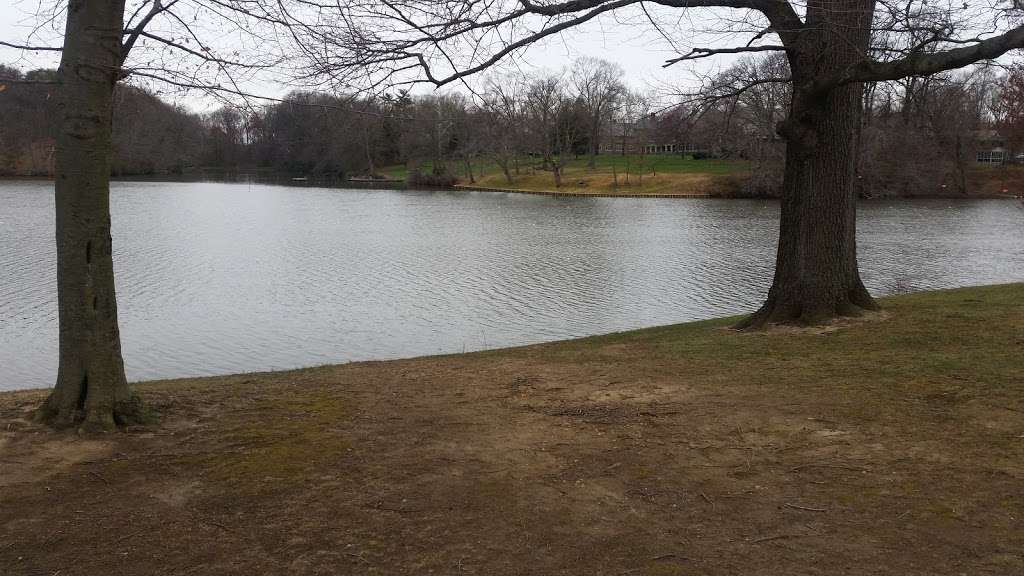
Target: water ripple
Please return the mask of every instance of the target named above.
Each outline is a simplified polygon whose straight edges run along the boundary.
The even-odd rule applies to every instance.
[[[751,201],[555,198],[503,194],[345,190],[206,183],[116,183],[112,195],[114,253],[125,363],[131,380],[288,368],[363,359],[404,357],[529,343],[744,312],[756,307],[771,281],[778,208],[774,202]],[[875,294],[1024,279],[1024,212],[1012,201],[918,201],[862,203],[859,239],[864,278]],[[52,184],[0,181],[0,389],[50,386],[56,373],[57,328]]]

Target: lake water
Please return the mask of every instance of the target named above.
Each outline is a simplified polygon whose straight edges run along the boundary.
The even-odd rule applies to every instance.
[[[747,312],[757,308],[771,280],[778,215],[777,202],[701,199],[563,198],[481,192],[356,190],[213,183],[114,183],[112,187],[114,253],[124,356],[130,380],[270,370],[367,359],[381,359],[518,345]],[[866,201],[860,205],[859,241],[863,276],[874,295],[911,290],[1024,280],[1024,208],[1015,200]],[[51,386],[56,374],[57,332],[53,198],[52,185],[46,182],[0,181],[0,390]]]

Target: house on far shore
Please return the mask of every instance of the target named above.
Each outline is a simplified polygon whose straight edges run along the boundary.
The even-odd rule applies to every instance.
[[[986,129],[975,132],[976,148],[976,162],[983,164],[999,165],[1014,163],[1019,159],[1012,154],[1004,138],[996,130]]]
[[[651,114],[636,120],[627,120],[617,119],[605,125],[599,147],[599,153],[612,155],[639,154],[686,155],[706,151],[707,147],[699,143],[684,140],[669,126],[661,125],[661,118]]]

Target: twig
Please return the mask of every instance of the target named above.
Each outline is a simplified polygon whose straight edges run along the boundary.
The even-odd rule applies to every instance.
[[[353,553],[349,552],[350,553],[346,553],[347,555],[357,559],[362,562],[368,564],[369,564],[369,560],[368,562],[363,556],[363,553],[361,552],[358,554]]]
[[[688,558],[679,555],[675,553],[666,553],[656,556],[652,557],[648,560],[653,561],[657,561],[664,560],[670,558],[676,558],[680,560],[687,560]]]
[[[807,420],[810,421],[822,422],[825,423],[834,424],[839,423],[835,421],[823,418],[813,417],[808,417]]]
[[[856,471],[867,471],[868,469],[861,467],[852,466],[843,464],[827,463],[807,463],[809,464],[804,464],[791,469],[791,472],[797,472],[806,468],[816,467],[835,468]]]
[[[200,522],[220,528],[228,532],[234,532],[233,530],[222,524],[209,520],[199,519]]]
[[[786,534],[779,534],[781,535],[767,536],[755,539],[750,541],[750,543],[758,543],[775,540],[781,539],[794,538],[800,537],[802,535]]]
[[[144,528],[143,530],[139,530],[122,536],[115,540],[115,544],[121,543],[121,542],[146,531]]]
[[[827,509],[822,508],[818,508],[808,507],[787,503],[785,503],[783,507],[799,510],[817,512],[827,512]]]
[[[20,45],[4,41],[0,41],[0,46],[22,50],[35,51],[61,51],[64,49],[60,47],[42,46]]]
[[[109,481],[98,473],[91,471],[87,471],[87,473],[97,478],[103,482],[109,485]]]
[[[700,492],[701,497],[707,502],[713,506],[714,506],[714,501],[703,492]]]

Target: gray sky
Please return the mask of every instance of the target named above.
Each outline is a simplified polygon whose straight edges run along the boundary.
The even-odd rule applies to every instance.
[[[737,57],[722,56],[678,64],[666,69],[661,68],[664,61],[695,46],[712,47],[735,44],[738,36],[717,34],[706,30],[713,26],[736,21],[745,11],[724,11],[729,18],[722,19],[723,10],[714,11],[716,18],[710,18],[707,10],[684,10],[648,5],[649,14],[658,22],[661,32],[655,29],[638,8],[631,7],[610,13],[532,46],[524,53],[504,63],[503,70],[517,69],[527,72],[543,69],[556,71],[569,65],[574,58],[581,56],[598,57],[621,65],[625,72],[627,82],[635,89],[650,93],[664,92],[668,87],[691,87],[697,83],[697,77],[729,66]],[[60,45],[63,23],[58,20],[38,30],[34,38],[28,38],[39,22],[34,12],[50,0],[0,0],[0,38],[9,42],[54,45]],[[60,53],[48,52],[28,53],[0,46],[0,62],[26,70],[41,67],[56,67]],[[244,46],[253,41],[210,26],[203,31],[201,22],[195,26],[207,36],[202,39],[219,53],[228,54],[235,49],[260,51],[261,46]],[[279,98],[291,88],[262,75],[241,87],[248,92]],[[166,99],[185,104],[198,112],[218,105],[211,98],[196,94],[182,94],[153,87]],[[172,54],[166,62],[179,62],[180,54]],[[968,0],[970,4],[987,5],[988,0]],[[417,92],[429,91],[431,87],[420,85]],[[955,0],[932,0],[941,4]],[[138,46],[133,55],[141,51]]]
[[[731,59],[719,59],[701,62],[699,66],[678,64],[669,69],[661,68],[664,60],[676,54],[662,36],[649,25],[623,21],[626,16],[611,14],[533,46],[523,56],[504,63],[504,70],[517,69],[528,72],[540,69],[558,70],[569,65],[574,58],[581,56],[594,56],[619,64],[625,70],[627,82],[635,89],[645,91],[656,90],[668,84],[676,85],[693,84],[693,71],[702,73],[728,65]],[[39,4],[34,0],[0,0],[0,38],[9,42],[54,45],[60,45],[62,23],[56,22],[37,31],[32,39],[28,38],[38,24],[35,12]],[[60,53],[46,52],[29,53],[0,46],[0,63],[26,70],[42,67],[57,67]],[[279,97],[289,90],[287,86],[263,79],[248,86],[252,91],[261,95]],[[211,100],[200,95],[167,94],[163,95],[200,110],[215,106]],[[677,39],[677,46],[685,49],[693,45],[707,45],[713,38],[693,34],[692,30],[687,30],[688,42]],[[416,91],[428,91],[432,89],[424,85]]]

